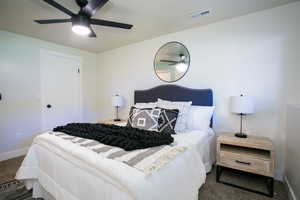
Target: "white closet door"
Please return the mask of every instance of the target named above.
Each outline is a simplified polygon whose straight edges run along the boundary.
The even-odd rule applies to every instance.
[[[41,51],[41,71],[42,93],[42,127],[44,131],[52,130],[54,127],[67,124],[73,122],[81,122],[81,101],[80,94],[81,96],[80,87],[80,65],[81,63],[79,58],[71,56],[63,55],[58,53],[45,51]]]

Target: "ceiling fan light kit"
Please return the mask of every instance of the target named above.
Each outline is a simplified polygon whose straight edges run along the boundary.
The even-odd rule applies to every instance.
[[[81,25],[72,25],[72,31],[77,34],[79,35],[86,36],[90,34],[91,32],[91,31],[88,27]]]
[[[80,11],[76,14],[59,4],[53,0],[45,0],[43,1],[47,3],[59,10],[63,12],[71,17],[71,19],[61,19],[39,20],[33,20],[36,22],[40,24],[66,23],[71,22],[72,24],[72,31],[77,34],[79,35],[92,37],[96,37],[96,35],[91,26],[91,25],[95,25],[106,26],[117,28],[130,29],[134,26],[133,25],[110,21],[90,18],[96,14],[96,12],[108,2],[108,0],[76,0],[77,5],[80,7]]]
[[[90,34],[91,32],[90,24],[90,20],[86,16],[82,15],[77,15],[72,17],[72,31],[77,34],[79,35],[86,36]]]

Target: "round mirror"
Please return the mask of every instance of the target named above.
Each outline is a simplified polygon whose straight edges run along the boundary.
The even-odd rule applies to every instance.
[[[190,55],[186,47],[182,44],[178,42],[169,42],[161,47],[158,51],[155,56],[154,65],[154,69],[156,74],[162,81],[169,82],[173,82],[177,81],[183,77],[187,72],[189,68],[190,62]]]

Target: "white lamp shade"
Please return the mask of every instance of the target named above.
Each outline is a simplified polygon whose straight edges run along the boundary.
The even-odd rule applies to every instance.
[[[122,107],[123,105],[123,100],[122,96],[116,95],[112,97],[112,106],[117,107]]]
[[[247,96],[235,96],[230,98],[230,109],[232,113],[245,114],[251,114],[255,112],[255,108],[253,99],[251,97]]]

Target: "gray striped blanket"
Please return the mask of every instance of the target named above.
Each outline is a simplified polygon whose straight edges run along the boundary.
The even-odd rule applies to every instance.
[[[131,151],[126,151],[118,147],[111,146],[100,143],[97,141],[68,135],[64,133],[58,132],[49,132],[50,135],[56,136],[64,140],[66,140],[72,143],[85,148],[98,154],[108,159],[112,159],[121,162],[142,172],[147,176],[152,174],[165,166],[170,162],[180,153],[186,151],[187,148],[182,146],[178,146],[176,142],[170,145],[164,145],[151,148],[135,150]]]

